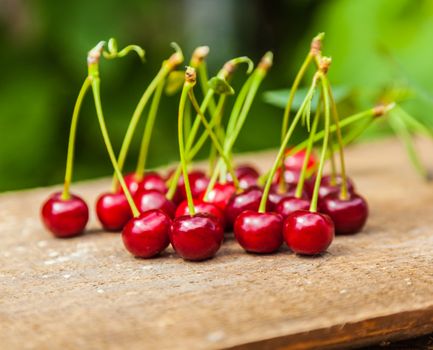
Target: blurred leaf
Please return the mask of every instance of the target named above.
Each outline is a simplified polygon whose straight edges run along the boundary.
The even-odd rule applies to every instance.
[[[289,89],[280,90],[268,91],[263,94],[263,98],[265,102],[280,108],[285,108],[289,97],[290,91]],[[343,101],[349,97],[351,93],[351,89],[346,86],[333,86],[333,91],[335,102],[338,103]],[[300,88],[296,91],[292,106],[292,111],[299,109],[308,91],[308,88]],[[313,111],[317,108],[317,104],[319,95],[317,93],[313,99],[311,103],[311,108]]]

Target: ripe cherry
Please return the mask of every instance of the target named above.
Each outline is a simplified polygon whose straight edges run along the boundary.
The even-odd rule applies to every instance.
[[[167,187],[166,183],[164,179],[161,175],[156,172],[149,172],[144,175],[139,185],[139,190],[156,190],[160,192],[165,194],[167,191]]]
[[[306,197],[300,198],[298,198],[292,195],[293,196],[286,196],[281,199],[277,205],[275,211],[280,214],[283,218],[287,218],[288,215],[296,211],[301,210],[308,210],[310,206],[310,200],[305,198]]]
[[[225,218],[224,214],[218,207],[213,204],[202,201],[198,199],[193,200],[195,211],[197,213],[208,214],[213,216],[218,219],[219,219],[223,227],[225,227]],[[175,217],[190,215],[187,199],[181,203],[177,208],[175,213]]]
[[[159,209],[166,213],[170,218],[173,218],[175,213],[176,208],[174,203],[166,198],[164,194],[156,190],[139,190],[134,197],[134,201],[136,204],[140,212],[145,212],[149,210],[155,209]]]
[[[212,215],[199,213],[192,216],[188,215],[175,218],[172,224],[171,229],[170,241],[177,254],[186,260],[197,261],[208,259],[213,257],[219,249],[222,243],[224,236],[224,231],[220,221]]]
[[[209,183],[209,180],[203,171],[198,170],[194,170],[188,173],[188,177],[191,188],[193,198],[199,198],[205,191]],[[178,184],[178,189],[180,192],[182,199],[186,199],[185,185],[183,176],[180,176]]]
[[[284,162],[286,169],[291,169],[299,171],[297,172],[301,171],[306,154],[306,149],[303,149],[291,155],[290,156],[291,148],[287,149],[285,158]],[[307,170],[311,169],[315,166],[317,162],[315,156],[312,154],[310,154],[307,165]]]
[[[47,229],[51,231],[53,235],[60,238],[64,238],[76,236],[82,233],[88,221],[89,215],[88,205],[78,196],[71,194],[70,195],[69,199],[62,199],[62,194],[59,192],[51,195],[45,203],[43,204],[41,212],[43,222]]]
[[[126,175],[125,174],[124,179],[125,183],[128,189],[132,196],[133,196],[137,193],[141,181],[137,179],[137,177],[135,173],[130,173]],[[123,193],[123,191],[122,187],[119,186],[119,193]]]
[[[241,177],[246,176],[258,178],[260,175],[258,171],[252,166],[247,164],[243,164],[245,165],[240,165],[235,168],[235,173],[236,177],[240,180]],[[227,175],[227,180],[231,182],[233,180],[229,172]]]
[[[224,211],[231,197],[236,191],[235,186],[231,183],[216,183],[212,190],[211,189],[204,200],[204,193],[200,198],[206,202],[211,203],[215,205]]]
[[[325,214],[303,210],[299,210],[289,215],[284,222],[284,230],[283,228],[285,242],[294,253],[305,255],[316,255],[325,252],[331,243],[334,237],[334,225],[330,217]]]
[[[255,175],[250,174],[246,174],[239,177],[238,178],[239,182],[239,186],[240,188],[245,190],[251,187],[257,186],[258,179],[259,177]]]
[[[295,169],[290,169],[286,168],[284,171],[284,182],[289,185],[295,185],[299,182],[300,174],[299,170]],[[279,183],[281,174],[280,168],[279,167],[276,173],[275,180],[276,183]]]
[[[319,201],[321,201],[327,196],[331,194],[339,194],[341,190],[342,178],[339,174],[335,176],[335,182],[333,185],[332,177],[331,175],[327,175],[322,177],[318,194],[319,198]],[[347,189],[349,193],[355,192],[355,187],[353,181],[347,177]],[[311,197],[314,187],[314,181],[309,181],[311,182],[306,182],[306,189]]]
[[[364,198],[354,193],[349,193],[347,199],[341,199],[339,194],[334,193],[327,196],[321,201],[320,208],[322,212],[328,215],[333,220],[335,227],[336,234],[352,234],[360,231],[364,226],[368,216],[368,205]]]
[[[132,217],[132,212],[129,205],[128,201],[123,193],[105,193],[100,195],[97,201],[96,206],[96,211],[98,218],[102,225],[105,230],[110,231],[121,231],[127,223]]]
[[[125,248],[132,254],[137,257],[144,258],[151,258],[161,253],[169,244],[169,235],[171,224],[170,218],[161,210],[150,210],[143,213],[139,216],[130,220],[124,228],[122,232],[122,238]]]
[[[248,252],[265,254],[276,252],[281,246],[283,242],[282,228],[283,226],[283,219],[279,214],[271,212],[261,213],[249,210],[241,213],[237,218],[234,224],[234,231],[235,237],[239,244]]]
[[[228,224],[231,228],[233,226],[236,219],[243,211],[249,210],[254,211],[258,211],[263,192],[260,188],[256,186],[257,187],[251,187],[240,194],[236,194],[232,196],[227,205],[225,211],[225,216]]]

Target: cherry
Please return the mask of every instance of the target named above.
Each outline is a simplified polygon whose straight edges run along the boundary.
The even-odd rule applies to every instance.
[[[212,190],[210,190],[205,199],[204,196],[205,192],[200,198],[206,202],[211,203],[215,205],[224,211],[231,197],[236,191],[235,187],[232,183],[226,182],[228,183],[216,183]]]
[[[247,164],[243,164],[245,165],[240,165],[235,168],[235,173],[236,177],[240,180],[241,177],[245,176],[254,177],[257,179],[260,175],[258,171],[252,166]],[[227,180],[231,182],[233,180],[230,174],[228,172],[227,176]]]
[[[235,237],[238,242],[246,251],[254,253],[273,253],[279,249],[283,242],[282,228],[283,226],[283,219],[279,214],[271,212],[264,213],[260,213],[256,211],[247,210],[240,214],[235,221],[234,226],[234,231]]]
[[[122,232],[122,238],[125,248],[132,254],[137,257],[144,258],[151,258],[161,253],[169,244],[169,235],[171,224],[170,218],[161,210],[149,210],[130,220],[124,228]]]
[[[331,193],[322,200],[320,206],[321,211],[329,216],[333,220],[335,227],[336,234],[352,234],[360,231],[364,226],[368,216],[368,205],[364,198],[357,194],[353,193],[349,193],[347,199],[341,199],[338,193]]]
[[[171,218],[173,218],[175,213],[176,208],[174,203],[166,198],[164,194],[156,190],[141,190],[134,196],[134,200],[140,212],[145,212],[149,210],[156,209],[160,209],[164,212]]]
[[[296,169],[287,169],[287,167],[284,171],[284,182],[289,185],[295,185],[298,183],[300,176],[300,171]],[[281,170],[279,167],[276,173],[275,180],[276,183],[279,183],[281,174]]]
[[[191,188],[193,198],[199,198],[205,191],[209,183],[209,180],[204,172],[199,170],[194,170],[188,173],[188,177]],[[186,194],[184,177],[180,175],[178,185],[178,190],[182,199],[186,199]]]
[[[239,187],[244,190],[249,188],[252,187],[257,186],[257,182],[259,177],[255,175],[251,174],[246,174],[239,177],[238,176],[239,183]]]
[[[310,206],[310,202],[308,199],[304,198],[298,198],[294,196],[285,196],[285,197],[281,199],[279,203],[277,205],[275,211],[280,214],[283,218],[287,218],[288,215],[296,211],[301,210],[308,210]]]
[[[228,224],[232,227],[236,219],[243,211],[247,210],[258,211],[258,210],[263,193],[261,189],[257,187],[251,187],[240,194],[236,194],[232,196],[227,205],[225,211],[225,216]]]
[[[110,231],[121,231],[127,223],[132,217],[132,212],[128,202],[124,194],[122,193],[105,193],[100,195],[97,201],[96,206],[96,211],[98,218],[102,225],[105,230]]]
[[[175,218],[172,224],[171,229],[170,241],[177,254],[186,260],[197,261],[208,259],[213,257],[219,249],[222,243],[224,236],[224,231],[220,221],[215,217],[211,215],[202,213],[198,213],[193,216],[188,215]]]
[[[320,184],[318,196],[319,196],[319,201],[321,201],[327,196],[331,194],[339,194],[341,190],[342,178],[339,174],[335,176],[335,184],[332,184],[332,176],[330,175],[323,176]],[[353,181],[347,177],[347,189],[349,193],[355,192],[355,187]],[[314,187],[314,182],[312,181],[310,182],[306,182],[306,188],[311,197]]]
[[[298,172],[302,169],[305,157],[306,157],[306,150],[304,149],[300,150],[293,154],[289,154],[291,153],[291,148],[287,148],[284,162],[286,169],[288,169],[297,170]],[[316,164],[317,162],[315,156],[311,153],[308,159],[307,166],[308,170],[312,169]]]
[[[218,219],[219,219],[223,227],[225,226],[225,219],[224,214],[218,207],[213,204],[202,201],[198,199],[193,200],[195,211],[197,213],[208,214],[213,216]],[[186,215],[190,215],[190,211],[189,209],[187,200],[184,201],[176,208],[175,217],[185,216]]]
[[[43,222],[48,230],[50,230],[56,237],[63,238],[76,236],[82,233],[88,221],[89,215],[88,205],[78,196],[71,194],[70,195],[69,199],[62,199],[62,193],[58,192],[51,195],[45,203],[43,204],[41,212]]]
[[[125,183],[128,189],[132,196],[134,196],[137,192],[139,188],[140,184],[140,182],[137,178],[136,174],[134,173],[130,173],[126,175],[125,174],[124,179]],[[123,190],[120,186],[118,192],[123,194]]]
[[[164,179],[161,175],[156,172],[149,172],[144,175],[139,185],[139,190],[156,190],[160,192],[165,194],[167,191],[167,186]]]
[[[276,190],[273,190],[272,187],[268,195],[267,203],[267,207],[268,207],[270,211],[276,211],[276,208],[281,199],[285,197],[285,194],[283,194]]]
[[[330,217],[325,214],[303,210],[299,210],[289,215],[285,220],[283,230],[285,242],[294,253],[305,255],[316,255],[325,252],[331,243],[334,237],[334,225]]]

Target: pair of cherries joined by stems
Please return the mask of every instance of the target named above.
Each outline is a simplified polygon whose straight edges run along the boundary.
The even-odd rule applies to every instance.
[[[365,200],[356,193],[352,182],[345,173],[341,127],[346,120],[358,120],[366,116],[378,116],[384,114],[387,108],[375,109],[347,118],[340,124],[327,75],[330,60],[321,56],[319,46],[322,36],[313,39],[312,47],[294,82],[283,120],[281,146],[271,171],[261,176],[255,168],[250,166],[232,167],[232,149],[245,121],[260,84],[272,63],[272,55],[267,53],[241,89],[231,111],[226,129],[222,127],[221,119],[227,97],[233,93],[229,81],[237,64],[245,63],[249,65],[248,74],[253,70],[249,59],[241,57],[228,61],[216,76],[208,81],[203,58],[209,53],[204,46],[196,50],[185,73],[178,114],[178,135],[181,160],[179,166],[166,176],[153,172],[145,172],[146,157],[163,87],[179,72],[174,70],[184,59],[178,46],[174,54],[164,61],[160,70],[143,94],[130,121],[119,155],[115,157],[105,126],[99,94],[100,77],[98,67],[100,55],[109,59],[123,56],[133,50],[142,57],[144,53],[139,47],[131,45],[119,52],[111,39],[106,52],[103,43],[98,44],[88,55],[89,72],[78,97],[71,124],[64,192],[51,195],[42,208],[42,217],[47,228],[59,237],[72,237],[83,232],[89,217],[88,207],[81,198],[69,192],[72,170],[75,135],[79,111],[86,91],[92,87],[96,110],[103,137],[115,172],[112,191],[101,195],[96,202],[96,213],[104,229],[110,231],[122,231],[122,239],[127,250],[136,257],[151,258],[165,250],[170,243],[179,256],[187,260],[204,260],[214,256],[223,242],[225,230],[233,228],[236,240],[248,252],[263,254],[276,252],[284,242],[296,253],[310,255],[322,254],[332,242],[334,234],[351,234],[361,230],[369,214]],[[136,171],[123,177],[122,171],[131,141],[142,113],[153,94],[153,98],[143,135]],[[317,69],[310,88],[300,108],[289,125],[288,121],[294,94],[308,66],[312,62],[316,63]],[[209,161],[211,178],[199,170],[188,171],[189,164],[208,138],[212,140]],[[306,141],[292,148],[286,147],[299,120],[308,126],[309,136]],[[334,132],[337,136],[341,173],[335,171],[334,149],[328,145]],[[193,91],[196,80],[196,69],[202,81],[203,102],[199,106]],[[311,126],[311,102],[318,86],[322,92]],[[319,162],[312,154],[313,144],[322,138],[323,144]],[[331,159],[332,175],[322,176],[326,158]],[[316,132],[323,113],[324,130]],[[197,134],[200,126],[206,127],[202,134]],[[191,120],[191,108],[197,115]],[[211,115],[209,120],[204,116],[207,112]],[[331,115],[335,124],[330,124]]]

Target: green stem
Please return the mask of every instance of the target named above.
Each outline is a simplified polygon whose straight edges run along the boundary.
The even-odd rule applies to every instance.
[[[122,171],[129,149],[134,133],[142,115],[142,113],[150,98],[153,93],[161,81],[165,79],[166,75],[169,73],[170,69],[168,65],[164,63],[160,70],[148,86],[139,101],[135,109],[129,124],[119,153],[118,160],[119,169]],[[117,188],[116,175],[113,178],[113,189]]]
[[[192,125],[191,107],[189,103],[186,103],[185,107],[184,120],[184,137],[187,138],[191,131]]]
[[[223,149],[217,137],[210,126],[203,113],[201,113],[200,108],[198,104],[194,94],[193,89],[189,89],[189,96],[192,104],[194,108],[200,117],[202,122],[206,129],[216,149],[224,161],[227,168],[228,168],[229,172],[232,177],[235,188],[238,189],[239,187],[239,182],[236,176],[233,168],[229,159],[224,153]]]
[[[301,106],[297,112],[282,142],[277,155],[267,179],[259,207],[259,212],[263,214],[266,210],[266,206],[273,179],[275,175],[277,170],[281,163],[284,157],[286,148],[288,143],[297,124],[302,115],[307,104],[309,99],[313,96],[316,84],[316,78],[314,78],[311,86]]]
[[[408,156],[416,170],[420,176],[427,180],[429,179],[429,174],[427,170],[422,163],[415,149],[413,142],[412,137],[407,127],[402,120],[398,118],[396,114],[392,114],[388,120],[390,125],[400,139],[401,139],[405,146]]]
[[[209,90],[208,85],[208,81],[207,66],[206,61],[203,60],[197,67],[201,89],[203,93],[203,96],[205,96]],[[209,103],[209,108],[211,115],[215,115],[217,107],[213,98],[212,98],[210,102]]]
[[[375,118],[371,117],[353,128],[350,129],[346,134],[343,139],[343,144],[346,146],[353,142],[356,139],[374,122]]]
[[[184,141],[184,115],[185,105],[188,97],[188,93],[194,85],[186,81],[183,87],[179,105],[178,118],[178,137],[180,157],[185,187],[188,206],[190,215],[193,216],[195,215],[195,209],[191,190],[189,181],[187,165],[186,153]]]
[[[313,147],[313,139],[317,129],[320,117],[320,113],[321,107],[319,102],[317,107],[313,123],[308,140],[308,142],[303,163],[302,168],[299,179],[296,189],[295,196],[297,198],[301,198],[306,177],[308,164]]]
[[[113,150],[106,126],[101,104],[100,93],[100,80],[98,75],[93,74],[91,77],[92,83],[91,81],[93,93],[96,111],[102,135],[113,167],[118,180],[123,190],[127,200],[131,208],[134,217],[138,217],[140,213],[137,207],[134,202],[132,197],[123,178],[122,174],[118,165],[115,154]]]
[[[325,165],[328,142],[330,131],[330,105],[329,96],[327,92],[327,85],[324,77],[322,72],[320,78],[321,81],[324,100],[324,106],[325,122],[323,142],[321,155],[313,192],[313,193],[310,205],[310,212],[317,212],[318,198],[319,190],[323,173],[324,165]]]
[[[70,199],[70,186],[72,179],[75,146],[76,132],[79,117],[79,113],[81,108],[82,102],[91,84],[90,80],[87,76],[80,90],[74,107],[71,123],[68,144],[67,156],[66,167],[63,191],[61,197],[62,200],[66,200]]]
[[[140,151],[135,174],[137,180],[141,180],[145,172],[146,164],[151,136],[153,131],[154,125],[158,111],[160,101],[164,86],[164,79],[158,85],[154,95],[152,101],[148,116],[146,123],[144,132],[141,144]]]

